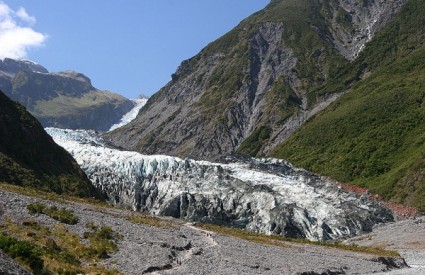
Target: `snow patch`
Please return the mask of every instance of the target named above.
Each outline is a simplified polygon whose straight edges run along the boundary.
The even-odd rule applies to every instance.
[[[123,116],[119,122],[111,126],[112,127],[108,130],[111,131],[112,131],[129,123],[136,118],[141,108],[147,103],[148,99],[146,98],[137,98],[139,99],[134,99],[133,102],[135,102],[135,107]]]

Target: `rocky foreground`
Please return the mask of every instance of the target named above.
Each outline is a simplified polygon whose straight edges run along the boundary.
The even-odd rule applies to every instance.
[[[346,243],[354,243],[365,246],[375,246],[398,251],[410,267],[409,269],[395,270],[384,274],[398,274],[402,275],[407,274],[415,275],[420,274],[425,274],[425,217],[423,216],[401,220],[396,222],[383,225],[374,226],[373,232],[347,240]]]
[[[103,260],[102,264],[110,268],[114,268],[125,274],[365,274],[388,271],[396,268],[405,267],[403,258],[389,258],[328,248],[312,245],[281,242],[284,247],[254,243],[236,238],[216,234],[196,227],[192,224],[180,220],[170,219],[168,225],[164,227],[155,227],[131,222],[125,218],[135,212],[113,208],[107,208],[72,202],[53,202],[39,199],[6,191],[0,189],[1,225],[7,222],[20,223],[30,220],[34,220],[41,225],[54,226],[58,222],[45,215],[31,215],[26,208],[27,205],[36,201],[41,201],[46,204],[71,209],[80,219],[76,225],[66,225],[69,231],[76,233],[82,238],[88,222],[100,225],[107,225],[122,235],[122,239],[118,242],[118,251],[110,255],[110,258]],[[394,237],[400,236],[396,233]]]

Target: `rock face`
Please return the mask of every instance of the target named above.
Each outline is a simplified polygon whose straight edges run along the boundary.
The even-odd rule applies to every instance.
[[[93,87],[89,78],[83,74],[72,71],[61,72],[57,73],[50,73],[42,66],[30,61],[24,60],[15,60],[7,58],[0,62],[0,89],[13,99],[21,103],[45,126],[52,126],[64,128],[83,129],[93,129],[106,131],[134,106],[132,102],[119,95],[105,91],[101,91]]]
[[[11,77],[20,71],[36,72],[43,73],[48,73],[48,70],[39,64],[36,63],[29,60],[17,60],[9,58],[5,58],[4,60],[0,60],[0,70],[4,73],[9,73]]]
[[[19,275],[28,275],[33,274],[26,270],[12,259],[0,249],[0,274],[10,275],[14,274]]]
[[[377,203],[341,190],[335,183],[301,169],[294,168],[287,162],[274,159],[253,159],[239,160],[230,158],[223,164],[202,161],[184,160],[179,158],[166,156],[147,156],[134,152],[120,151],[104,147],[101,139],[85,131],[77,131],[48,128],[48,133],[75,157],[94,185],[107,194],[112,203],[129,207],[135,210],[144,210],[156,215],[172,216],[172,217],[227,225],[264,233],[273,233],[291,237],[319,240],[337,239],[354,235],[371,230],[374,224],[393,220],[392,213]]]
[[[78,165],[69,153],[55,143],[49,135],[44,130],[38,121],[26,111],[24,107],[19,104],[12,101],[0,92],[0,182],[4,182],[24,186],[29,186],[44,190],[81,196],[103,198],[103,197],[92,185]]]
[[[327,14],[327,19],[330,24],[330,28],[332,35],[329,39],[336,49],[349,60],[354,60],[363,49],[366,43],[372,39],[376,32],[386,25],[408,0],[392,0],[388,1],[374,0],[340,0],[339,7],[335,9],[331,4]],[[340,24],[345,21],[352,24]]]
[[[216,160],[222,156],[236,151],[253,156],[266,155],[278,144],[286,139],[316,112],[326,107],[344,91],[344,86],[333,95],[316,94],[315,90],[328,82],[355,58],[373,36],[392,19],[406,0],[383,1],[377,0],[360,1],[352,0],[337,1],[333,0],[274,0],[263,10],[242,21],[235,29],[209,45],[193,58],[182,62],[169,83],[151,98],[132,123],[109,134],[110,141],[120,147],[150,154],[161,153],[190,158]]]

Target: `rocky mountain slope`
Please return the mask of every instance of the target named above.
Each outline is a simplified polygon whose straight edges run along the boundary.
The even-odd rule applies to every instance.
[[[373,39],[355,61],[347,67],[327,86],[323,87],[322,92],[337,90],[343,85],[351,88],[350,92],[343,96],[328,108],[314,117],[286,142],[281,145],[273,152],[273,156],[288,159],[297,165],[321,174],[330,176],[335,179],[367,187],[373,192],[393,201],[413,205],[425,212],[425,178],[424,161],[425,149],[424,145],[425,117],[423,100],[425,96],[425,62],[425,29],[416,27],[425,24],[425,1],[411,0],[404,7],[395,19]]]
[[[15,60],[6,58],[2,62],[0,59],[0,89],[10,97],[24,105],[44,126],[52,126],[64,128],[83,129],[92,129],[106,131],[134,106],[131,101],[119,95],[106,91],[102,91],[93,87],[89,78],[80,73],[70,71],[55,73],[50,73],[42,66],[33,62],[25,60]]]
[[[121,147],[146,153],[162,153],[199,159],[217,160],[220,156],[236,151],[251,155],[265,155],[301,126],[305,120],[337,98],[329,93],[316,93],[317,89],[334,78],[359,55],[369,40],[390,21],[407,0],[382,1],[378,0],[359,1],[351,0],[273,0],[266,8],[241,22],[236,28],[206,47],[196,56],[183,62],[172,77],[172,81],[152,97],[134,122],[108,135],[112,142]],[[346,91],[346,87],[341,87],[336,94]]]
[[[27,186],[60,193],[64,193],[87,197],[94,197],[101,198],[103,197],[92,185],[78,165],[69,153],[55,143],[51,137],[46,133],[40,124],[33,116],[28,113],[22,105],[14,102],[0,92],[0,182],[4,182],[23,186]]]
[[[148,156],[137,153],[106,148],[100,139],[89,132],[47,128],[48,133],[52,135],[55,141],[69,151],[76,159],[95,186],[107,194],[113,204],[130,207],[136,210],[148,211],[152,214],[243,228],[251,231],[314,240],[327,240],[344,238],[370,231],[374,224],[393,221],[392,213],[378,203],[345,191],[335,183],[301,169],[296,169],[286,162],[272,159],[263,160],[255,159],[238,160],[229,158],[227,164],[212,163],[205,161],[184,160],[179,158],[159,155]]]

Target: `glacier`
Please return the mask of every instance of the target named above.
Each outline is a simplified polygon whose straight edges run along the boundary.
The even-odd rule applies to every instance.
[[[288,237],[305,238],[312,240],[332,240],[345,238],[371,231],[374,224],[394,221],[391,211],[366,196],[360,196],[346,191],[331,180],[293,166],[287,161],[275,159],[259,159],[228,157],[221,163],[214,163],[206,161],[198,161],[163,155],[143,155],[137,152],[123,151],[106,147],[104,141],[93,131],[45,128],[55,141],[72,154],[94,185],[105,193],[112,204],[131,208],[137,211],[146,211],[154,215],[170,216],[181,219],[226,225],[262,233],[283,235]]]
[[[141,108],[147,103],[148,99],[149,98],[142,97],[144,98],[139,98],[132,100],[134,102],[135,106],[127,113],[123,115],[123,116],[118,123],[114,124],[110,127],[109,131],[112,131],[129,123],[136,118]]]

